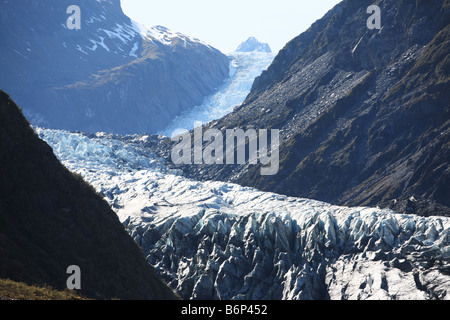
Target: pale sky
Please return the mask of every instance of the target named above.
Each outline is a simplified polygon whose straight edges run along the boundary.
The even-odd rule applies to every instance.
[[[211,0],[121,0],[123,12],[137,22],[148,26],[161,25],[170,29],[199,39],[226,53],[234,51],[239,44],[251,36],[256,37],[259,41],[268,43],[272,49],[276,53],[289,41],[307,29],[313,23],[322,17],[341,0]]]

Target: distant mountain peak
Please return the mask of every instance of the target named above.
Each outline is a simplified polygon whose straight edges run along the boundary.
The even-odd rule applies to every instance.
[[[246,41],[242,42],[236,50],[236,52],[263,52],[272,53],[272,51],[270,47],[267,43],[262,43],[258,41],[255,37],[251,37],[246,40]]]

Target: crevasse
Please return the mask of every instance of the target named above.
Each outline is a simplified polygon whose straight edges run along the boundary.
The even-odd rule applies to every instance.
[[[201,182],[184,178],[180,172],[167,169],[166,163],[148,151],[145,145],[146,137],[137,136],[126,141],[100,134],[89,137],[83,134],[36,128],[37,134],[51,145],[59,159],[70,169],[79,173],[103,195],[137,243],[142,247],[148,261],[165,281],[185,299],[448,299],[450,290],[450,219],[442,217],[422,217],[411,215],[400,215],[388,210],[340,207],[313,200],[288,197],[227,183],[211,181]]]

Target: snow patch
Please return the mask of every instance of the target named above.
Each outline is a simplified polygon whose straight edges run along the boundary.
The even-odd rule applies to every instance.
[[[187,47],[188,43],[194,43],[201,44],[211,49],[213,48],[208,44],[196,38],[188,36],[178,32],[174,32],[167,28],[162,26],[153,26],[149,27],[137,22],[132,20],[132,26],[137,33],[140,34],[143,39],[149,39],[154,42],[162,44],[167,46],[171,45],[174,39],[179,39],[183,42],[183,46]]]
[[[135,42],[134,45],[129,54],[129,56],[136,57],[137,59],[138,55],[137,57],[136,53],[139,48],[139,43],[137,42]]]
[[[80,45],[77,45],[76,49],[81,52],[87,55],[88,55],[88,53],[82,49]]]

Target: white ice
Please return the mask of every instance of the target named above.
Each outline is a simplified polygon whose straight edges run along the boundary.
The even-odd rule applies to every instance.
[[[397,214],[392,211],[366,207],[355,208],[341,207],[314,200],[289,197],[228,183],[211,181],[201,182],[185,178],[180,171],[168,169],[165,161],[157,157],[145,147],[149,136],[139,136],[126,140],[116,139],[101,133],[89,138],[83,134],[36,128],[40,137],[49,143],[60,160],[71,170],[79,173],[101,193],[127,228],[130,234],[142,248],[148,260],[168,283],[185,298],[254,299],[310,299],[324,292],[332,299],[429,299],[435,297],[449,299],[450,277],[438,267],[424,267],[433,261],[440,261],[444,268],[450,259],[450,219],[442,217],[424,217]]]
[[[202,104],[193,108],[184,114],[177,117],[163,130],[159,134],[170,137],[175,130],[180,129],[190,130],[194,128],[194,123],[197,122],[207,123],[219,119],[232,111],[236,107],[242,103],[250,92],[254,79],[262,73],[270,65],[274,58],[274,54],[257,52],[243,53],[234,52],[230,54],[232,60],[230,64],[230,76],[216,93],[206,98]]]

